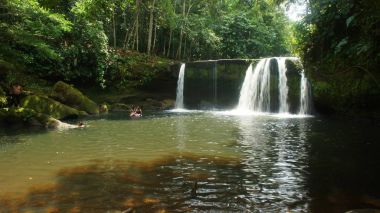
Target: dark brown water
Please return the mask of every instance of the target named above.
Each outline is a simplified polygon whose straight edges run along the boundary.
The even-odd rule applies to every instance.
[[[267,115],[253,116],[234,116],[223,113],[205,112],[186,113],[155,113],[138,120],[130,120],[124,115],[116,114],[97,119],[87,120],[88,128],[63,131],[0,130],[0,212],[120,212],[124,211],[137,212],[341,212],[356,208],[380,208],[380,158],[379,151],[380,145],[377,138],[379,128],[369,123],[320,118],[280,117]]]

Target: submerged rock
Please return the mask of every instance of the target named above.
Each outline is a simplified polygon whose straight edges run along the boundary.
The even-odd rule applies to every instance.
[[[45,114],[39,113],[31,109],[23,108],[15,108],[11,107],[13,108],[1,108],[0,111],[0,124],[13,125],[39,126],[47,128],[55,128],[59,125],[59,121],[50,116],[49,116]]]
[[[31,95],[27,96],[21,100],[21,107],[30,109],[35,111],[36,112],[42,113],[50,116],[57,119],[71,118],[75,118],[81,116],[87,115],[87,113],[73,108],[65,105],[52,99],[46,97],[34,95]]]
[[[70,85],[67,84],[61,81],[58,81],[54,86],[51,96],[52,97],[57,100],[69,106],[79,110],[84,111],[90,114],[97,114],[99,113],[99,109],[97,104],[86,96],[84,95],[78,90]]]

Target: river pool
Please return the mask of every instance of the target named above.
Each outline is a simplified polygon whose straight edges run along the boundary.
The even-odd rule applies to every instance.
[[[380,208],[380,162],[378,134],[379,127],[366,122],[316,117],[265,115],[237,115],[233,113],[206,111],[194,111],[176,112],[167,111],[150,113],[139,119],[130,119],[127,114],[120,113],[91,118],[85,121],[87,127],[80,129],[43,131],[39,130],[0,129],[0,212],[185,212],[343,212],[353,208]]]

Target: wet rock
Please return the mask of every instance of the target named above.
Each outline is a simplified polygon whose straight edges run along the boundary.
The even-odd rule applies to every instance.
[[[160,101],[154,99],[148,98],[142,103],[142,107],[145,109],[153,110],[157,110],[161,109],[162,105]]]
[[[145,98],[144,96],[134,95],[130,95],[126,96],[122,98],[121,98],[120,102],[123,103],[133,103],[142,102],[146,99]]]
[[[75,88],[61,81],[59,81],[54,85],[53,90],[51,94],[51,97],[65,104],[81,111],[84,111],[90,114],[98,114],[99,112],[99,108],[97,104],[79,91]]]
[[[109,108],[109,111],[114,112],[126,112],[130,110],[131,109],[131,105],[124,104],[120,103],[114,103],[116,104],[112,104]]]
[[[0,111],[0,124],[13,125],[19,125],[36,126],[48,128],[55,128],[59,125],[59,121],[50,116],[49,116],[45,114],[39,113],[31,109],[23,108],[1,108]]]
[[[78,117],[87,115],[87,113],[83,111],[80,111],[76,109],[72,108],[54,100],[46,97],[34,95],[30,95],[28,96],[27,96],[21,100],[21,107],[30,109],[35,111],[36,112],[45,114],[57,119],[72,118],[76,118]]]
[[[175,104],[175,100],[169,99],[165,99],[161,101],[161,108],[165,110],[174,108]]]

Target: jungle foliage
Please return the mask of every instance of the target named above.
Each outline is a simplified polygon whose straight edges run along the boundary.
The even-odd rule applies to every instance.
[[[306,70],[313,81],[314,93],[318,104],[323,108],[329,106],[337,110],[350,111],[360,109],[378,110],[380,106],[380,15],[380,1],[362,0],[308,0],[308,12],[304,20],[297,24],[295,28],[296,37],[298,40],[298,48],[296,48],[303,58]]]
[[[46,79],[85,82],[96,82],[101,85],[109,85],[113,82],[128,84],[128,76],[133,75],[130,64],[137,60],[133,58],[136,52],[184,61],[188,60],[222,58],[253,58],[274,55],[283,55],[288,53],[289,46],[287,28],[288,22],[281,7],[274,1],[270,0],[254,1],[228,0],[0,0],[0,67],[9,67],[15,64],[19,65],[29,72]],[[145,76],[143,81],[149,82],[150,71],[143,70],[141,75]]]

